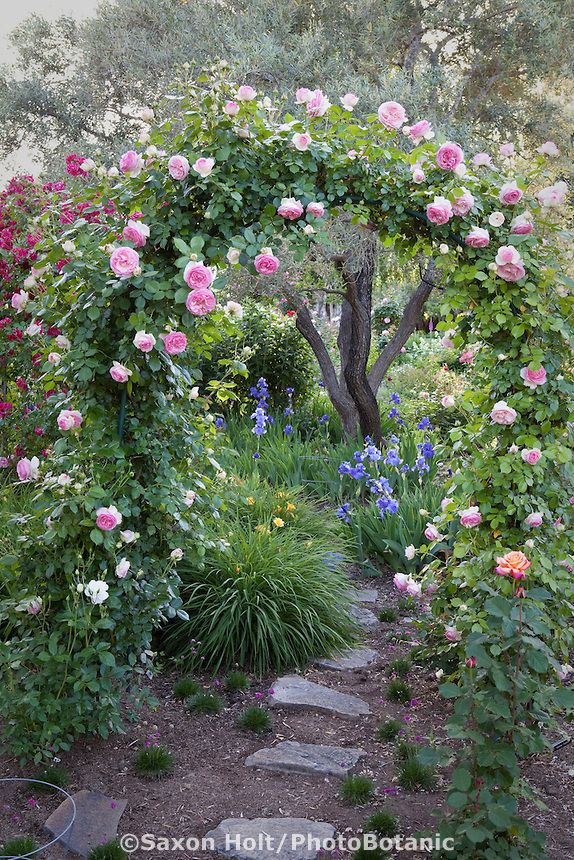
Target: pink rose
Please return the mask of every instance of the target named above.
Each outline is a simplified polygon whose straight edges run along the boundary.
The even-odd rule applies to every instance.
[[[256,272],[263,275],[272,275],[279,269],[280,263],[279,259],[270,252],[263,252],[255,257],[254,264]]]
[[[110,258],[110,266],[112,270],[118,277],[123,278],[129,277],[135,273],[139,268],[140,260],[138,253],[133,249],[124,245],[114,250]]]
[[[241,85],[238,90],[236,98],[240,101],[251,101],[255,99],[257,95],[257,93],[255,89],[249,85]]]
[[[501,246],[498,251],[495,259],[496,269],[498,276],[509,282],[514,282],[520,280],[526,273],[518,250],[512,246]]]
[[[459,216],[465,216],[472,208],[474,204],[474,197],[468,190],[463,188],[463,195],[455,199],[453,206],[452,206],[454,215]]]
[[[442,337],[440,342],[443,347],[447,349],[450,349],[454,347],[454,342],[452,341],[452,337],[456,332],[453,330],[449,330]]]
[[[463,152],[460,146],[452,142],[447,142],[438,149],[436,156],[436,160],[439,167],[444,170],[454,171],[463,160]]]
[[[205,315],[211,312],[216,307],[216,298],[213,292],[209,289],[193,289],[189,294],[186,300],[186,306],[190,313],[199,316]]]
[[[234,117],[239,113],[240,107],[236,102],[232,101],[228,101],[223,109],[225,113],[229,116]]]
[[[523,214],[514,218],[511,223],[511,233],[517,235],[527,235],[532,233],[533,229],[533,224],[529,217]]]
[[[429,121],[425,120],[421,120],[412,126],[403,126],[403,134],[408,135],[415,144],[417,144],[423,139],[431,139],[434,135]]]
[[[544,385],[547,381],[547,374],[545,368],[542,367],[537,370],[532,370],[527,367],[525,367],[520,370],[520,375],[527,387],[534,389],[539,386]]]
[[[203,262],[190,261],[187,265],[184,271],[184,280],[191,290],[202,289],[208,289],[212,284],[214,280],[214,273],[212,269],[205,266]]]
[[[484,152],[480,152],[475,155],[472,160],[475,166],[492,166],[492,161],[491,157],[488,153]]]
[[[151,334],[147,333],[144,331],[138,331],[133,338],[133,343],[135,347],[143,352],[151,352],[156,342],[156,338]]]
[[[119,163],[119,168],[122,173],[130,177],[137,177],[141,172],[143,168],[143,158],[136,153],[138,152],[131,150],[124,153],[121,157]]]
[[[283,198],[280,205],[277,210],[278,214],[288,220],[297,220],[303,213],[304,209],[300,201],[293,198]]]
[[[490,237],[487,229],[477,227],[473,227],[469,233],[466,236],[464,240],[467,245],[474,248],[483,248],[489,245]]]
[[[538,192],[536,196],[541,205],[546,208],[551,207],[556,207],[562,205],[565,201],[566,196],[568,192],[568,187],[565,181],[560,181],[552,185],[547,187]]]
[[[395,586],[399,592],[406,592],[408,584],[409,577],[405,574],[400,573],[396,573],[393,578],[393,582]]]
[[[57,425],[60,430],[65,431],[81,426],[83,419],[81,413],[77,410],[62,410],[57,417]]]
[[[432,523],[427,523],[424,533],[425,537],[430,541],[434,541],[439,539],[442,537],[439,532],[437,528]]]
[[[0,468],[4,469],[9,468],[10,464],[10,461],[5,457],[0,457]]]
[[[513,408],[509,407],[506,401],[498,401],[493,407],[490,413],[490,417],[494,423],[507,426],[512,425],[515,421],[517,417],[517,413]]]
[[[516,181],[512,181],[504,184],[501,188],[499,195],[500,202],[506,205],[513,205],[520,201],[523,195],[522,190],[517,185]]]
[[[184,352],[187,346],[187,338],[185,334],[186,333],[174,331],[166,334],[162,337],[165,351],[170,355],[175,355]]]
[[[339,98],[341,102],[343,108],[349,111],[352,111],[358,102],[358,96],[355,94],[350,92]]]
[[[461,364],[470,366],[474,360],[474,354],[471,350],[463,351],[459,357],[459,361]]]
[[[26,306],[29,300],[29,293],[23,290],[21,290],[14,294],[11,299],[11,306],[17,313],[23,310]]]
[[[505,157],[509,157],[513,155],[515,151],[514,143],[509,142],[502,144],[499,148],[499,152],[501,156]]]
[[[441,501],[440,503],[441,507],[441,511],[444,512],[448,505],[453,502],[453,498],[451,497],[444,497]]]
[[[537,448],[529,449],[524,448],[521,452],[521,457],[524,462],[530,465],[534,465],[538,462],[541,457],[541,450]]]
[[[210,175],[212,171],[215,164],[215,159],[213,158],[200,157],[194,162],[193,168],[203,179]]]
[[[96,526],[102,530],[107,531],[111,531],[122,522],[122,515],[114,505],[107,507],[102,507],[96,510]]]
[[[327,98],[320,89],[316,89],[307,102],[307,114],[311,117],[322,117],[331,106],[331,104]]]
[[[186,178],[189,173],[190,169],[189,161],[184,156],[176,154],[176,155],[171,156],[168,162],[168,171],[171,177],[176,180],[182,180]]]
[[[541,526],[544,517],[543,513],[539,512],[533,512],[527,516],[525,520],[525,524],[532,527],[537,527]]]
[[[446,395],[442,397],[441,401],[441,405],[445,408],[452,408],[455,404],[455,398],[451,395]]]
[[[446,639],[451,642],[455,642],[460,641],[461,637],[461,633],[453,626],[446,626],[445,629],[445,635],[444,633]]]
[[[296,90],[295,99],[297,104],[306,104],[311,99],[313,95],[313,91],[305,87],[301,87]]]
[[[146,243],[147,238],[149,238],[150,232],[149,227],[142,222],[139,221],[129,220],[127,225],[123,230],[122,234],[124,239],[131,242],[136,247],[144,247]]]
[[[447,223],[453,215],[453,209],[449,200],[440,196],[435,197],[433,202],[428,204],[426,209],[426,213],[428,220],[435,224],[440,225]]]
[[[539,154],[546,155],[553,157],[559,157],[560,151],[556,144],[552,141],[546,141],[536,150]]]
[[[299,151],[306,151],[310,144],[312,139],[310,134],[306,133],[295,133],[292,138],[292,142],[295,148]]]
[[[38,614],[41,610],[43,602],[41,597],[35,597],[29,603],[26,608],[27,613],[34,616]]]
[[[388,101],[381,104],[378,109],[378,117],[380,122],[386,129],[390,131],[398,129],[405,123],[407,116],[405,109],[401,104],[395,101]]]
[[[482,521],[482,515],[476,505],[460,512],[459,516],[461,525],[466,528],[473,528],[478,526]]]
[[[121,383],[127,382],[129,378],[133,372],[119,362],[114,361],[112,366],[109,371],[110,375],[114,381]]]
[[[409,576],[407,584],[406,591],[408,595],[416,599],[421,597],[422,593],[422,588],[420,584],[410,577]]]
[[[320,218],[324,216],[325,212],[324,206],[321,202],[313,201],[308,204],[306,208],[307,213],[315,217]]]
[[[118,578],[125,578],[130,568],[131,564],[124,556],[116,566],[115,572]]]
[[[413,164],[412,171],[412,178],[414,182],[418,184],[422,183],[426,179],[425,174],[421,167]]]
[[[16,466],[16,470],[20,481],[27,481],[39,479],[39,459],[35,457],[30,458],[23,458],[18,461]]]

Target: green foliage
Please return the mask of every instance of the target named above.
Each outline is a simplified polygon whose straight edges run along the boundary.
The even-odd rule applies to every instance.
[[[386,696],[388,700],[393,702],[408,703],[413,697],[412,690],[408,683],[398,678],[389,681],[386,691]]]
[[[363,826],[363,832],[371,832],[375,833],[382,838],[391,838],[398,833],[399,825],[397,817],[388,811],[381,809],[372,814],[367,820]]]
[[[49,783],[57,788],[66,788],[69,782],[70,777],[68,772],[65,768],[55,765],[51,765],[36,772],[34,778],[41,781]],[[50,788],[49,786],[38,785],[34,785],[34,790],[43,793],[55,793],[55,789]]]
[[[174,759],[172,754],[165,746],[159,745],[151,745],[140,750],[137,755],[134,762],[134,767],[137,774],[143,778],[153,780],[165,778],[170,774],[174,766]]]
[[[230,691],[244,691],[248,689],[250,685],[249,678],[244,672],[235,670],[228,672],[224,679],[225,687]]]
[[[352,855],[353,860],[382,860],[389,857],[388,852],[382,850],[381,848],[377,847],[372,848],[364,845],[361,845]]]
[[[374,791],[373,781],[367,777],[360,775],[349,775],[341,782],[340,791],[340,795],[345,801],[354,805],[364,805],[372,798]]]
[[[200,691],[191,697],[187,702],[189,709],[197,713],[208,714],[216,714],[222,712],[224,705],[224,701],[219,695],[206,691]]]
[[[183,701],[196,694],[200,688],[199,682],[193,678],[188,676],[178,680],[174,686],[173,691],[174,698],[180,701]]]
[[[403,729],[403,725],[398,720],[390,719],[380,723],[377,728],[377,736],[379,740],[386,741],[392,741],[398,736]]]
[[[388,607],[380,610],[378,615],[379,621],[386,623],[392,623],[396,622],[397,618],[397,613],[393,608]]]
[[[38,845],[34,839],[30,837],[15,837],[17,838],[10,839],[3,843],[0,849],[0,854],[4,857],[17,859],[38,849]]]
[[[413,759],[416,759],[418,755],[418,747],[406,740],[402,740],[397,743],[395,751],[398,761],[402,762]]]
[[[399,677],[406,677],[411,670],[412,666],[411,660],[408,658],[398,658],[387,666],[387,675],[396,675]]]
[[[436,784],[436,777],[432,768],[428,765],[422,764],[416,757],[408,756],[402,762],[398,770],[398,782],[401,787],[408,791],[433,790]]]
[[[243,729],[252,731],[257,733],[261,733],[270,731],[272,727],[272,722],[269,712],[258,706],[252,706],[243,710],[238,719],[238,726]]]
[[[118,841],[111,841],[93,848],[89,853],[87,860],[124,860],[127,856],[126,852],[125,852]]]

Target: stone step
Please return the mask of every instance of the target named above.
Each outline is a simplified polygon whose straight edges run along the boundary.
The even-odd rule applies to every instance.
[[[299,818],[230,818],[222,821],[217,827],[206,834],[206,839],[213,839],[215,850],[219,853],[245,860],[315,860],[321,845],[334,837],[335,829],[331,824]]]
[[[378,593],[375,589],[361,588],[356,588],[352,587],[348,592],[349,597],[355,601],[361,603],[375,604],[378,599]]]
[[[127,805],[127,800],[116,800],[97,791],[82,790],[72,795],[76,808],[76,816],[72,827],[66,831],[59,840],[60,845],[85,858],[92,849],[102,844],[115,839],[120,819]],[[45,827],[50,834],[57,836],[63,832],[73,819],[73,806],[70,799],[66,799],[49,817],[45,823]]]
[[[323,776],[333,775],[341,778],[347,775],[350,769],[354,767],[362,756],[366,755],[365,751],[361,749],[346,748],[324,745],[300,743],[293,741],[283,741],[273,747],[263,748],[247,758],[245,762],[246,766],[281,772],[313,774]]]
[[[380,623],[376,615],[370,610],[362,606],[355,604],[351,604],[350,609],[350,613],[353,620],[358,624],[363,627],[371,629],[377,627]]]
[[[327,712],[347,717],[354,717],[370,713],[369,705],[363,700],[357,696],[336,691],[307,680],[299,676],[284,676],[276,681],[273,685],[273,692],[270,696],[269,702],[271,707],[282,707],[293,710],[306,710]]]
[[[314,661],[314,665],[320,668],[332,670],[345,670],[363,668],[369,665],[380,656],[377,651],[367,648],[359,648],[346,651],[340,655],[332,658],[320,658]]]

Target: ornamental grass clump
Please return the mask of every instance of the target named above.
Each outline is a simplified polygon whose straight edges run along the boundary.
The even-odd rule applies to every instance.
[[[252,706],[245,709],[240,715],[238,719],[238,726],[243,729],[252,731],[257,733],[261,733],[270,731],[272,727],[272,723],[271,718],[268,712],[259,706]]]
[[[348,775],[342,782],[340,788],[340,795],[345,801],[354,805],[363,805],[369,802],[374,793],[374,788],[372,780],[362,775]]]
[[[153,780],[167,777],[172,772],[174,765],[174,759],[172,754],[164,745],[154,744],[140,750],[135,759],[134,766],[137,774],[143,778]]]

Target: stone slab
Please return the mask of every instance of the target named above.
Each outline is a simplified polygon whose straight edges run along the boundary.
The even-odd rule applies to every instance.
[[[310,710],[325,712],[347,717],[354,717],[371,713],[368,704],[357,696],[336,691],[322,685],[307,680],[299,676],[284,676],[276,681],[273,685],[273,692],[269,700],[271,707],[283,707],[294,710]]]
[[[351,604],[350,609],[350,613],[353,620],[358,624],[366,628],[373,628],[379,625],[379,621],[376,615],[367,608],[355,604]]]
[[[298,818],[259,818],[255,819],[233,818],[223,820],[217,827],[207,833],[206,837],[214,840],[215,850],[219,853],[245,860],[314,860],[318,853],[317,846],[334,836],[335,828],[331,824]]]
[[[73,825],[58,841],[69,850],[84,857],[88,855],[91,849],[116,838],[120,819],[127,805],[127,801],[114,799],[96,791],[82,790],[72,795],[76,805],[76,817]],[[73,816],[72,802],[67,798],[50,816],[45,823],[45,827],[52,836],[57,836],[66,828]]]
[[[273,747],[261,749],[246,759],[245,763],[246,767],[252,767],[275,771],[310,774],[325,776],[333,775],[341,778],[347,775],[350,769],[354,767],[362,756],[366,755],[365,751],[361,749],[346,748],[324,745],[300,743],[293,741],[284,741]]]
[[[320,658],[314,661],[314,665],[320,668],[339,671],[362,668],[366,667],[379,657],[378,652],[372,649],[366,648],[359,648],[349,650],[336,657],[330,658]]]
[[[361,603],[375,604],[378,599],[378,593],[375,589],[361,588],[351,588],[348,593],[351,598],[355,601]]]

